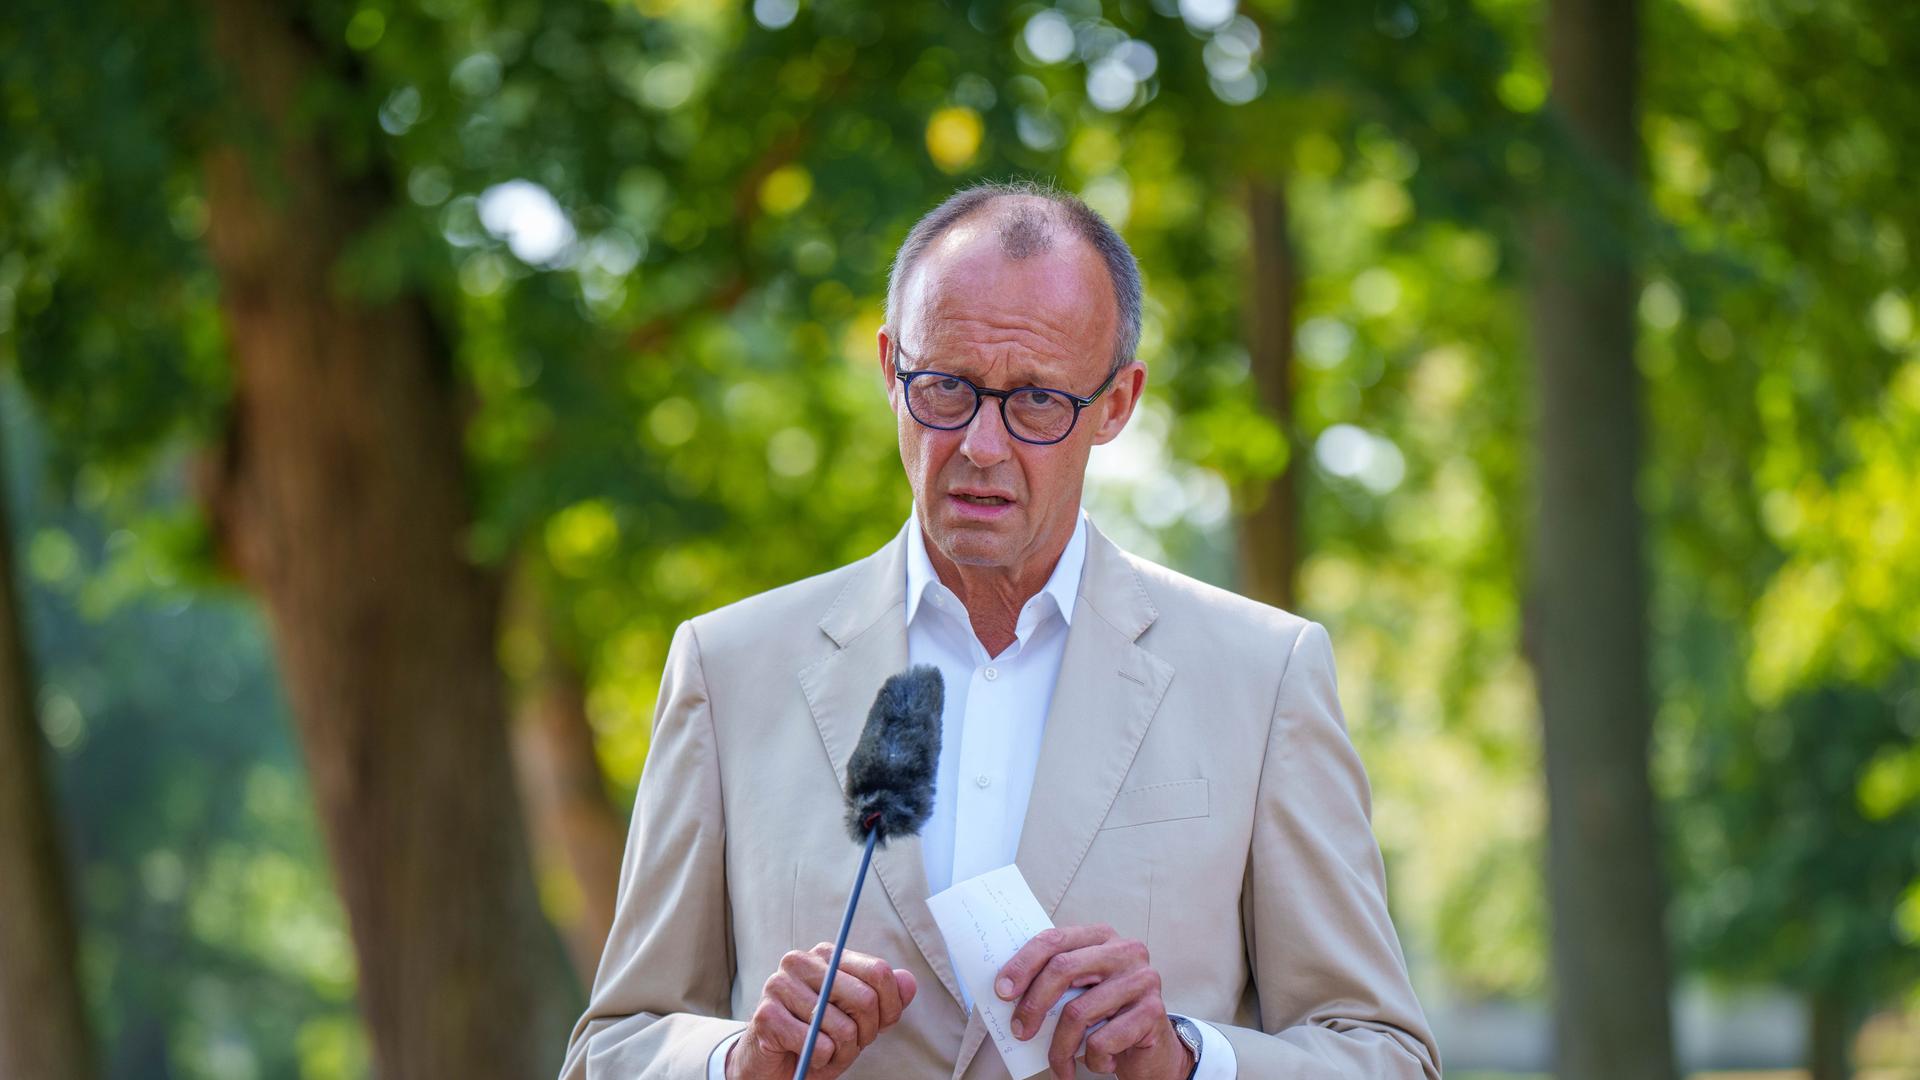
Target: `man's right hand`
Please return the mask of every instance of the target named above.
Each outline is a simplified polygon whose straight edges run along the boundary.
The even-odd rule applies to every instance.
[[[833,949],[831,943],[822,943],[807,951],[789,951],[764,985],[762,996],[744,1032],[728,1052],[726,1067],[727,1080],[792,1080]],[[832,1080],[847,1070],[862,1051],[899,1019],[917,991],[916,979],[909,971],[894,968],[879,958],[849,950],[843,950],[808,1075],[819,1080]]]

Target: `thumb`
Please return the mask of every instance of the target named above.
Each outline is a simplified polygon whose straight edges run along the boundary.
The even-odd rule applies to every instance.
[[[917,979],[909,970],[894,968],[893,972],[898,988],[903,1009],[910,1004],[917,992]]]

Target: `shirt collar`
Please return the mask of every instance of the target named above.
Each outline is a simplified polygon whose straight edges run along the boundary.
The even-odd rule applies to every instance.
[[[1075,529],[1043,588],[1027,605],[1051,602],[1066,624],[1071,624],[1088,543],[1087,517],[1082,510],[1077,516]],[[907,535],[906,623],[911,626],[922,600],[929,590],[936,589],[952,594],[939,579],[927,553],[924,536],[915,513],[908,522]],[[1035,619],[1030,620],[1024,607],[1020,620],[1022,637]],[[1044,609],[1037,614],[1044,618]]]

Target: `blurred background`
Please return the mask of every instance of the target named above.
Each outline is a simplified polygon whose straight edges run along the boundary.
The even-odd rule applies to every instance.
[[[604,936],[665,648],[681,619],[871,552],[909,512],[874,355],[887,259],[913,219],[968,180],[1034,178],[1078,193],[1123,229],[1146,270],[1148,397],[1128,432],[1094,455],[1088,509],[1126,548],[1328,624],[1411,969],[1454,1077],[1920,1077],[1920,324],[1920,10],[1906,0],[271,0],[17,0],[0,25],[0,1075],[13,1078],[550,1076]]]

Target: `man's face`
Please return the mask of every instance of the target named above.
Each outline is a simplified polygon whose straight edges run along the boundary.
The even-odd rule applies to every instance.
[[[985,398],[969,426],[939,431],[919,424],[908,412],[902,383],[893,377],[895,361],[901,371],[932,369],[962,376],[985,388],[1036,386],[1089,396],[1104,382],[1112,360],[1118,316],[1110,279],[1096,251],[1065,228],[1056,226],[1051,249],[1017,261],[1002,254],[990,210],[950,229],[926,254],[905,285],[897,327],[882,328],[879,338],[881,364],[897,419],[901,455],[927,538],[938,554],[963,567],[999,568],[1020,580],[1048,569],[1074,528],[1091,447],[1119,435],[1146,380],[1143,366],[1129,363],[1099,400],[1082,411],[1069,436],[1054,445],[1034,445],[1017,440],[1007,431],[997,399]]]

